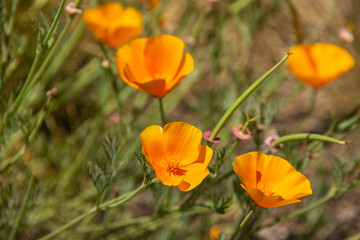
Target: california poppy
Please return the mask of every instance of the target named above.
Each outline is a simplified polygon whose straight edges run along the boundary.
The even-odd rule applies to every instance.
[[[144,91],[157,98],[161,98],[170,91],[178,84],[180,80],[192,71],[194,67],[194,61],[191,55],[187,52],[184,57],[183,55],[185,45],[183,41],[177,37],[170,35],[160,35],[147,38],[142,38],[136,39],[121,47],[117,52],[115,60],[117,69],[124,82],[133,87]]]
[[[212,157],[213,152],[212,149],[204,145],[201,145],[202,133],[199,129],[185,122],[173,122],[165,125],[164,128],[154,125],[146,128],[140,135],[142,146],[142,151],[147,160],[155,171],[156,177],[161,180],[164,185],[173,186],[177,186],[182,191],[188,191],[198,186],[209,173],[208,165]]]
[[[120,3],[116,2],[112,2],[101,6],[90,9],[84,11],[82,17],[86,24],[89,29],[97,39],[111,47],[115,48],[121,45],[138,36],[142,33],[143,29],[142,22],[142,16],[139,11],[134,8],[130,7],[125,7]]]
[[[297,198],[312,194],[312,191],[309,180],[302,174],[295,169],[288,161],[277,156],[267,155],[260,152],[250,152],[236,157],[233,166],[235,172],[242,182],[241,186],[245,189],[255,204],[263,208],[274,208],[302,201]]]
[[[336,79],[351,69],[354,65],[354,60],[350,54],[344,49],[331,43],[317,43],[313,44],[298,44],[289,51],[294,54],[288,59],[290,71],[303,82],[313,87],[320,87]]]

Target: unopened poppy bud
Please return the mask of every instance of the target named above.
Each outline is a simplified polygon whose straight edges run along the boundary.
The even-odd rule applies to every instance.
[[[48,91],[46,92],[48,93],[46,93],[49,98],[51,99],[56,97],[58,92],[57,93],[57,88],[54,88]]]
[[[108,69],[109,68],[111,64],[109,60],[108,59],[104,59],[101,63],[101,66],[106,69]]]
[[[350,29],[343,27],[341,28],[339,28],[337,34],[339,39],[344,42],[347,43],[352,43],[354,41],[354,37],[353,33]]]
[[[241,140],[248,140],[252,138],[252,134],[250,130],[248,129],[250,128],[243,129],[243,125],[241,124],[237,125],[232,128],[232,131],[236,138],[240,139]]]
[[[74,2],[70,2],[72,3],[67,4],[65,8],[66,12],[68,12],[70,14],[80,14],[82,13],[82,9],[76,8],[74,6]]]
[[[220,138],[217,134],[214,140],[211,140],[210,138],[212,134],[212,131],[206,131],[205,133],[204,131],[203,138],[207,141],[213,143],[218,143],[220,142]]]
[[[270,152],[274,154],[278,152],[279,149],[284,147],[284,145],[282,144],[278,145],[280,146],[275,147],[272,143],[279,139],[279,136],[275,135],[274,136],[270,136],[265,139],[264,144],[269,148]]]

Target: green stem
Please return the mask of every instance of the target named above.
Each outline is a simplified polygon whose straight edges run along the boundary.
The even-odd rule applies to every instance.
[[[166,123],[164,111],[163,106],[162,98],[159,98],[159,102],[160,112],[162,124],[164,126]]]
[[[252,92],[256,90],[256,88],[260,86],[260,84],[272,74],[282,63],[286,61],[290,54],[291,53],[287,53],[276,65],[258,79],[233,103],[225,113],[217,124],[211,136],[210,137],[211,140],[214,140],[216,136],[235,111],[236,109],[240,107],[243,102],[249,97]]]
[[[230,239],[231,240],[235,240],[238,235],[244,227],[250,218],[253,214],[255,209],[251,209],[250,211],[242,221],[238,227],[236,231],[235,231]]]
[[[302,43],[303,39],[303,36],[300,22],[298,14],[296,9],[294,5],[290,0],[285,1],[287,2],[291,12],[291,14],[293,18],[294,25],[296,33],[297,40],[297,44],[298,44]]]
[[[30,196],[31,191],[33,187],[35,179],[36,178],[32,175],[27,189],[22,203],[18,214],[16,218],[15,222],[8,238],[8,240],[12,240],[15,238],[16,234],[17,231],[25,213],[26,209]]]
[[[0,170],[0,174],[2,174],[5,172],[23,156],[28,148],[29,145],[33,140],[36,136],[48,113],[52,102],[52,98],[48,98],[48,99],[46,103],[42,109],[38,118],[38,120],[28,139],[27,143],[20,149],[16,155],[12,157],[10,161],[3,167]]]
[[[21,104],[28,92],[32,87],[40,78],[43,73],[47,68],[49,63],[59,46],[66,33],[68,30],[73,19],[72,16],[64,28],[62,32],[52,48],[40,67],[36,73],[36,70],[40,62],[40,59],[43,54],[44,50],[44,46],[45,40],[51,36],[50,31],[53,31],[58,22],[66,0],[63,0],[57,12],[57,15],[52,23],[51,27],[44,40],[41,44],[38,43],[36,54],[29,73],[21,90],[8,112],[6,113],[2,122],[0,130],[0,134],[2,133],[5,126],[10,117],[15,113]],[[79,5],[81,1],[75,1],[75,8]]]
[[[291,141],[314,140],[335,143],[344,145],[349,143],[349,141],[345,141],[337,140],[337,139],[326,136],[320,135],[321,134],[302,133],[298,133],[296,134],[292,134],[281,137],[277,140],[273,142],[273,146],[277,147],[278,146],[283,143]]]
[[[117,198],[108,201],[96,207],[94,207],[87,212],[74,219],[61,227],[39,239],[40,240],[47,240],[52,238],[56,236],[66,230],[74,226],[80,222],[87,217],[92,215],[100,211],[101,211],[119,206],[127,202],[152,185],[161,181],[155,178],[146,184],[142,184],[140,187],[133,191],[127,194],[120,196]]]
[[[59,7],[56,15],[51,25],[49,30],[46,35],[44,41],[43,39],[42,45],[43,47],[46,46],[46,45],[53,33],[56,27],[59,20],[61,14],[65,5],[66,0],[62,0]]]

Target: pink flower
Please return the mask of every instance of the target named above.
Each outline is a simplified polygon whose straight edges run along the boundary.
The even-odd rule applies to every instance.
[[[248,129],[250,128],[245,128],[247,129],[243,130],[243,126],[244,125],[240,124],[235,126],[232,128],[232,131],[236,138],[237,138],[241,140],[248,140],[252,138],[252,134],[250,130]]]
[[[212,135],[212,131],[206,131],[205,133],[204,131],[203,138],[207,141],[213,143],[218,143],[220,142],[220,138],[217,134],[214,140],[211,140],[210,137]]]

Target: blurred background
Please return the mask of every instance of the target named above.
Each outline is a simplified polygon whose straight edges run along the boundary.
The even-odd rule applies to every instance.
[[[56,31],[60,33],[69,23],[69,29],[38,82],[28,94],[20,109],[20,113],[9,132],[16,133],[40,112],[47,99],[46,92],[56,87],[57,94],[51,109],[34,140],[20,161],[0,176],[2,197],[10,204],[1,206],[1,239],[11,227],[29,180],[29,168],[36,178],[35,190],[31,197],[31,204],[19,230],[18,239],[37,239],[93,207],[96,202],[96,189],[89,175],[89,162],[104,161],[103,141],[113,139],[119,150],[116,165],[118,169],[108,192],[108,199],[133,190],[142,183],[143,172],[133,153],[142,151],[139,135],[147,126],[160,123],[157,101],[146,94],[129,87],[116,75],[120,91],[118,96],[123,104],[122,115],[118,114],[114,93],[104,67],[105,56],[98,42],[86,28],[80,16],[71,17],[64,11]],[[177,121],[188,122],[203,131],[212,130],[222,115],[231,104],[248,86],[280,60],[286,51],[297,43],[294,15],[287,0],[221,0],[217,1],[197,0],[163,0],[152,10],[147,1],[123,0],[123,5],[136,7],[144,16],[144,37],[160,34],[171,34],[182,38],[195,61],[195,70],[182,80],[176,88],[164,98],[165,112],[168,122]],[[334,171],[341,166],[335,162],[335,155],[342,159],[345,167],[359,160],[360,152],[359,110],[360,102],[360,30],[360,0],[303,0],[291,1],[306,43],[327,42],[344,47],[355,58],[355,67],[349,72],[333,82],[319,89],[316,98],[312,98],[314,89],[301,83],[283,66],[256,91],[235,114],[221,133],[222,140],[217,149],[236,141],[231,132],[231,127],[245,121],[245,111],[252,117],[260,115],[256,123],[251,125],[251,130],[259,135],[252,141],[240,143],[232,156],[264,147],[263,141],[267,136],[297,132],[326,133],[338,138],[351,141],[350,145],[320,144],[309,150],[306,142],[284,149],[280,154],[293,163],[310,158],[311,162],[303,172],[311,181],[314,194],[301,203],[272,210],[264,222],[289,213],[324,195],[332,184]],[[232,233],[240,215],[238,205],[235,200],[225,214],[214,213],[179,217],[144,229],[136,225],[121,225],[123,220],[152,216],[157,209],[158,198],[167,187],[159,185],[123,206],[98,215],[65,232],[56,239],[208,239],[209,228],[215,224],[228,234]],[[356,187],[301,217],[277,224],[251,235],[250,239],[321,239],[336,240],[345,239],[360,232],[360,188]],[[16,93],[26,78],[34,58],[37,36],[33,28],[50,18],[61,1],[51,0],[20,1],[9,43],[11,62],[7,71],[8,78],[4,91]],[[2,151],[2,164],[6,163],[8,157],[16,154],[24,143],[23,134],[16,134]],[[207,195],[233,193],[232,185],[230,181],[208,191]],[[354,42],[345,42],[338,37],[338,30],[347,27],[354,36]],[[80,5],[81,9],[86,9],[108,1],[83,0]],[[355,172],[350,172],[342,182],[351,181]],[[2,8],[9,6],[9,1],[1,0]],[[108,49],[111,57],[115,55],[116,49]],[[231,170],[231,160],[223,167]],[[185,196],[174,188],[177,196]],[[111,69],[117,72],[110,58]],[[112,228],[100,227],[111,223]]]

